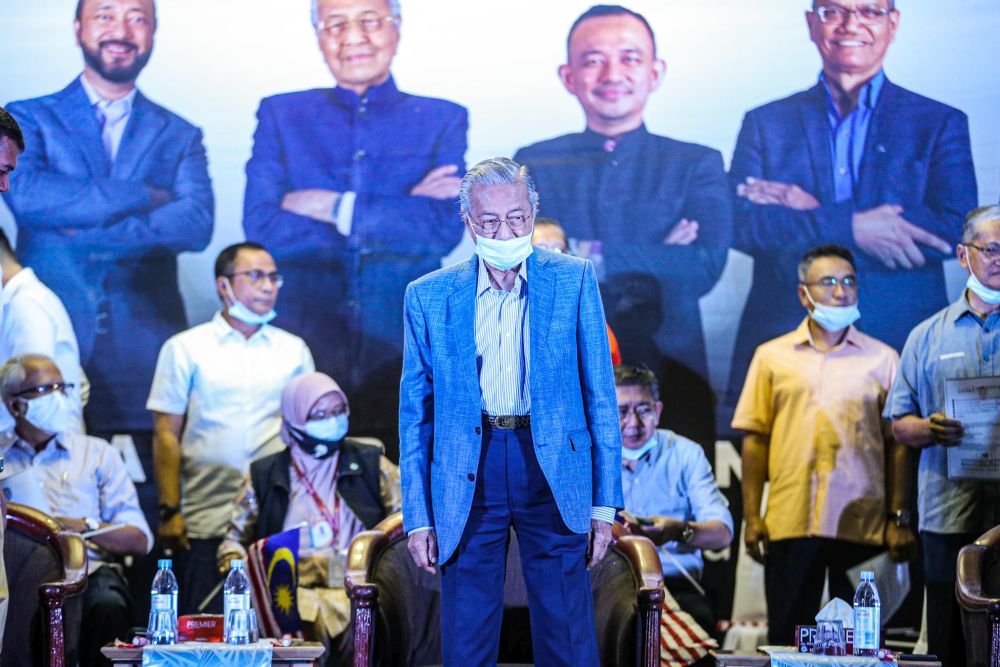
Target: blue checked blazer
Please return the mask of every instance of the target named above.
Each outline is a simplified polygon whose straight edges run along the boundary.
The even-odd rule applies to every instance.
[[[589,531],[592,506],[622,507],[621,472],[621,443],[614,381],[603,309],[594,270],[591,262],[537,249],[527,260],[529,286],[531,427],[536,455],[567,528],[580,534]],[[437,533],[440,563],[446,561],[458,546],[471,506],[482,445],[481,402],[474,328],[478,259],[475,254],[470,260],[423,276],[406,288],[404,318],[404,357],[400,391],[400,462],[402,481],[404,527],[408,530],[433,525]]]

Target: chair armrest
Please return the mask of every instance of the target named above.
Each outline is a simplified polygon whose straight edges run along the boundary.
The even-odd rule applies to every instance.
[[[969,609],[980,610],[985,610],[989,600],[982,596],[982,569],[988,553],[987,547],[976,543],[963,547],[959,552],[957,563],[956,594],[961,605]]]
[[[346,589],[350,595],[354,587],[370,584],[370,580],[372,568],[379,554],[390,544],[403,536],[402,517],[401,512],[395,512],[384,519],[372,529],[361,532],[352,539],[348,552],[346,572]]]
[[[88,574],[88,558],[85,542],[79,534],[68,531],[61,531],[53,537],[62,559],[65,578],[60,581],[43,584],[38,588],[42,597],[46,601],[65,598],[82,593],[87,588]]]
[[[623,535],[614,542],[613,547],[619,551],[628,561],[640,584],[640,589],[662,589],[663,583],[662,567],[655,547],[649,539],[643,536],[631,535]]]

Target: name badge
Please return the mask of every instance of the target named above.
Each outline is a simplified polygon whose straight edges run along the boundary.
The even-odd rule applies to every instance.
[[[310,542],[313,549],[321,549],[326,547],[333,541],[333,533],[332,528],[328,522],[324,520],[320,520],[310,524]]]

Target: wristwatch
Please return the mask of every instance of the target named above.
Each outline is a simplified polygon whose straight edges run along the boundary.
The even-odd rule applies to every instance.
[[[89,532],[95,531],[100,528],[100,522],[92,517],[84,517],[83,520]]]
[[[685,521],[683,529],[680,536],[680,541],[685,544],[690,544],[695,535],[695,530],[693,526],[690,522]]]
[[[162,503],[158,505],[159,521],[167,521],[180,511],[180,507],[177,505],[173,505]]]
[[[910,528],[910,512],[906,509],[897,509],[899,510],[890,511],[887,516],[888,520],[894,523],[897,528]]]

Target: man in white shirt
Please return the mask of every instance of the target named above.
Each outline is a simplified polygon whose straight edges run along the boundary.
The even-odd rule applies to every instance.
[[[216,288],[224,307],[212,320],[171,337],[161,349],[147,406],[154,416],[153,452],[160,512],[159,533],[164,549],[177,549],[181,613],[193,612],[220,579],[214,554],[225,533],[230,505],[251,462],[283,448],[280,438],[280,392],[292,377],[315,370],[312,355],[303,340],[267,323],[275,316],[274,307],[283,281],[269,252],[257,243],[243,242],[225,248],[215,263]],[[215,596],[205,611],[222,610],[222,596]]]
[[[152,534],[139,505],[137,493],[120,456],[106,441],[67,431],[71,416],[70,401],[64,379],[54,361],[46,356],[28,353],[15,356],[0,367],[0,390],[5,408],[15,419],[14,436],[5,440],[0,450],[9,469],[3,483],[3,494],[13,501],[37,507],[55,518],[65,529],[85,535],[104,529],[104,533],[88,537],[88,585],[83,597],[83,623],[81,631],[80,659],[81,665],[98,665],[102,661],[100,647],[116,638],[129,639],[133,621],[132,598],[117,559],[124,555],[144,556],[152,546]]]
[[[84,434],[83,412],[85,376],[81,368],[77,339],[68,314],[60,299],[38,279],[32,269],[22,266],[6,234],[0,229],[0,266],[2,270],[3,319],[0,323],[0,362],[22,353],[40,354],[53,359],[60,370],[68,388],[70,419],[69,430]],[[14,420],[5,411],[0,411],[0,431],[13,430]]]
[[[22,133],[15,119],[1,107],[0,110],[0,193],[9,192],[9,174],[15,169],[20,153],[24,151],[25,144]],[[2,557],[0,557],[0,652],[2,652],[2,646],[8,603],[8,591],[6,575]],[[6,525],[6,500],[0,493],[0,555],[3,550],[4,533]],[[2,313],[0,313],[0,323],[2,323]],[[2,458],[0,458],[0,468],[2,468]]]

